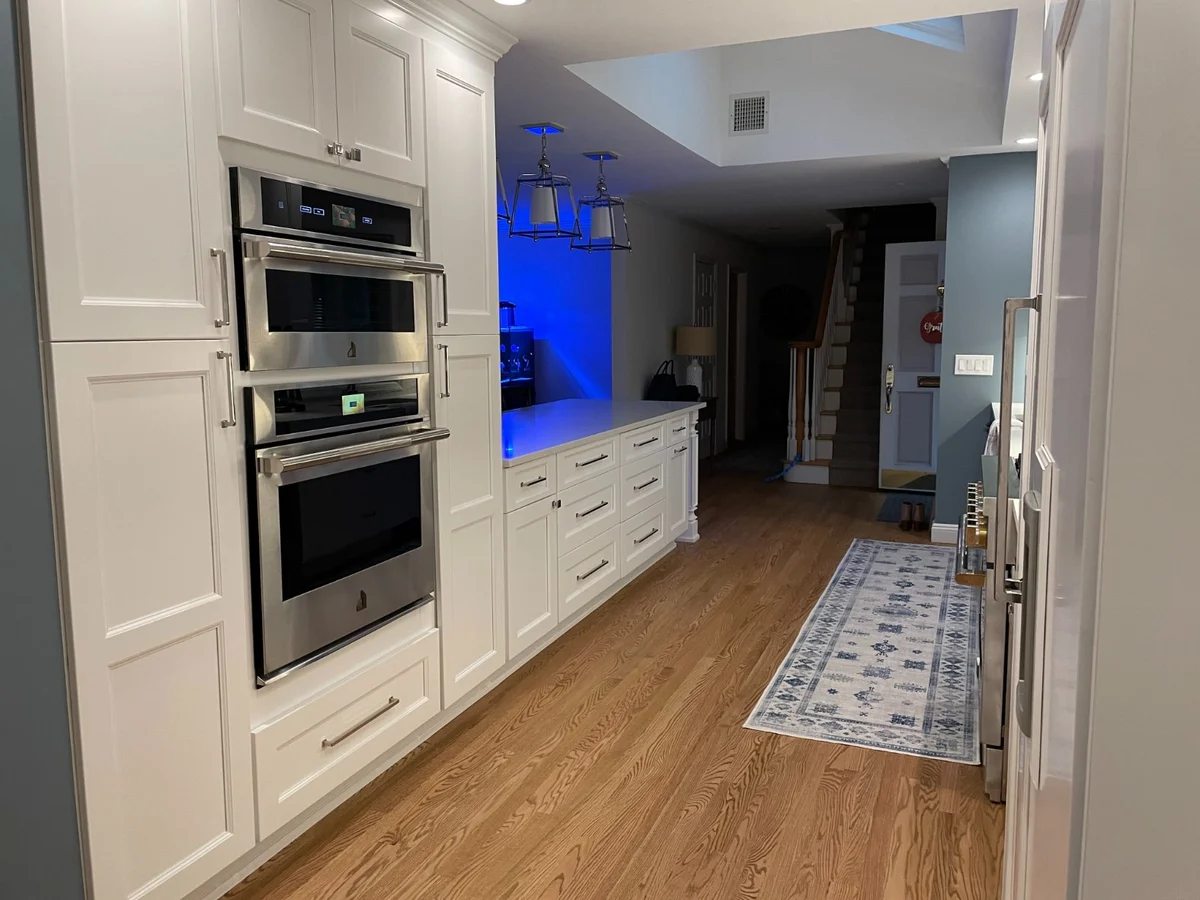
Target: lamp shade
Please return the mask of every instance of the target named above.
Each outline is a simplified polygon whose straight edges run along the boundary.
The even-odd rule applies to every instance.
[[[711,357],[717,355],[717,336],[715,327],[709,326],[677,326],[675,330],[675,351],[677,355],[696,357]]]

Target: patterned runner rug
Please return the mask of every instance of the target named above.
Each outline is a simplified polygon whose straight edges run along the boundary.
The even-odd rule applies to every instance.
[[[787,735],[979,765],[978,721],[979,693],[976,665],[978,655],[979,591],[954,582],[954,549],[935,546],[855,540],[744,727]]]

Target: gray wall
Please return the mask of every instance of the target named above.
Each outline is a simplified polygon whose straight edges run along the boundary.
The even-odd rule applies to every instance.
[[[992,417],[990,404],[999,400],[1003,307],[1006,297],[1026,296],[1030,291],[1035,207],[1036,153],[1026,152],[951,158],[949,166],[942,377],[937,476],[936,518],[939,523],[956,524],[965,508],[965,484],[981,479],[981,456]],[[954,354],[986,354],[995,356],[994,376],[953,376]],[[1014,393],[1019,403],[1024,393],[1025,322],[1018,328]]]
[[[0,897],[36,900],[73,900],[84,896],[75,798],[54,545],[52,509],[27,206],[12,0],[0,0],[0,194],[9,200],[0,207],[0,270],[3,274],[3,325],[0,329],[0,406],[4,411],[0,435],[0,573],[5,591],[0,596],[0,721],[4,722],[0,763]]]

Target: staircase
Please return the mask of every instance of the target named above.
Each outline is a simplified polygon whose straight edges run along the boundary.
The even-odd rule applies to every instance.
[[[828,316],[834,317],[825,330],[822,346],[810,351],[810,366],[824,371],[811,371],[812,384],[808,389],[813,410],[797,428],[808,458],[801,466],[826,467],[828,477],[797,479],[844,487],[877,488],[878,482],[880,413],[881,409],[883,298],[887,244],[931,240],[937,231],[934,206],[918,205],[848,210],[836,286],[831,295]]]

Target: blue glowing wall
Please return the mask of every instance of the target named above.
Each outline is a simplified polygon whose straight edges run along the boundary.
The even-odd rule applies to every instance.
[[[517,325],[533,325],[536,344],[536,387],[538,403],[571,398],[610,399],[612,388],[611,254],[570,250],[568,240],[533,241],[526,238],[509,238],[506,222],[499,224],[499,272],[500,300],[516,304]]]

